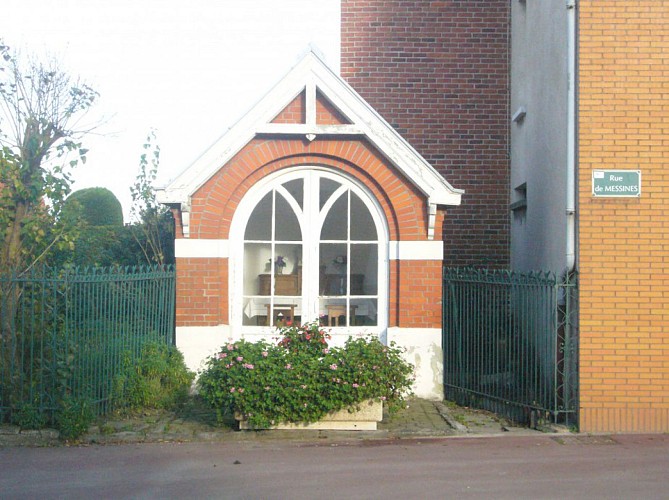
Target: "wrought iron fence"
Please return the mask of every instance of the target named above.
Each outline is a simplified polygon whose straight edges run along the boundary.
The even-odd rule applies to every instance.
[[[42,268],[23,275],[0,276],[0,422],[12,413],[27,405],[52,417],[59,399],[65,396],[84,398],[93,403],[98,415],[109,410],[114,379],[125,363],[136,358],[147,341],[174,343],[174,329],[175,272],[172,267],[152,267],[57,270]]]
[[[577,278],[572,273],[561,280],[551,273],[518,274],[512,272],[446,268],[444,272],[443,304],[444,388],[446,398],[461,404],[491,410],[517,422],[534,424],[538,418],[575,426],[577,407]]]

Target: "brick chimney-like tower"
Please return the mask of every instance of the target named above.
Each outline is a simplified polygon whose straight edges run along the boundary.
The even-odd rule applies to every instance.
[[[341,76],[367,101],[434,167],[456,187],[465,190],[461,206],[449,209],[444,222],[443,231],[445,264],[451,266],[507,267],[509,263],[509,105],[509,23],[510,9],[508,0],[429,1],[419,0],[342,0]]]

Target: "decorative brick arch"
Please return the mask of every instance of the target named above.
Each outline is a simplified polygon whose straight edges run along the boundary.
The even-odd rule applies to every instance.
[[[270,140],[253,140],[222,169],[217,172],[193,197],[191,224],[191,237],[228,239],[229,226],[236,208],[244,194],[259,180],[281,169],[304,165],[322,166],[343,172],[356,179],[372,193],[383,209],[389,226],[390,237],[394,240],[418,240],[426,238],[427,214],[424,209],[425,201],[413,185],[405,179],[371,147],[363,141],[319,140],[309,143],[303,140]],[[272,158],[270,154],[287,151],[283,156]]]

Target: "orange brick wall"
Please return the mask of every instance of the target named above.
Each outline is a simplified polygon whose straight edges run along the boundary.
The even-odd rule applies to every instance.
[[[385,213],[391,240],[418,241],[427,240],[427,215],[426,202],[422,194],[394,168],[388,164],[370,144],[360,140],[317,139],[312,141],[287,139],[254,139],[236,155],[192,196],[190,223],[190,239],[228,239],[230,227],[236,209],[243,197],[254,184],[268,175],[285,168],[306,165],[324,166],[339,170],[355,178],[369,189]],[[424,328],[441,328],[441,261],[391,261],[390,269],[389,326]],[[228,259],[191,259],[177,258],[177,326],[210,326],[229,323],[228,312]],[[441,239],[444,213],[438,210],[434,239]],[[177,237],[182,237],[180,218],[177,213]],[[299,98],[289,108],[299,114]],[[210,287],[217,289],[216,293],[209,294]],[[279,116],[290,115],[288,110]],[[325,106],[319,111],[324,114]]]
[[[580,430],[586,432],[669,432],[669,169],[666,164],[669,150],[669,1],[651,0],[580,0],[579,5],[579,123],[580,367]],[[638,199],[594,199],[591,194],[593,169],[630,169],[642,171],[642,196]]]

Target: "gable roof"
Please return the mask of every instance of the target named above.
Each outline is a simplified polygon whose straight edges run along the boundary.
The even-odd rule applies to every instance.
[[[454,188],[369,105],[340,77],[333,72],[314,51],[310,50],[285,77],[278,82],[259,102],[193,163],[166,186],[157,193],[158,201],[165,204],[180,204],[186,211],[190,205],[190,197],[238,152],[258,134],[269,135],[292,135],[304,137],[311,140],[322,134],[330,136],[340,135],[365,137],[401,172],[425,195],[430,205],[459,205],[464,191]],[[304,108],[305,118],[304,123],[277,123],[276,119],[285,108],[304,92]],[[316,109],[319,96],[336,108],[341,123],[327,124],[317,124]]]

